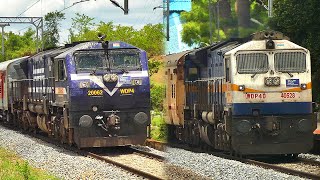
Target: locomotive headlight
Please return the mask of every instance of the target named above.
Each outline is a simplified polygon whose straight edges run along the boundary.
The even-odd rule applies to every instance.
[[[147,114],[143,112],[141,112],[137,113],[134,117],[134,122],[139,125],[143,125],[147,123],[148,119],[148,115]]]
[[[80,82],[79,84],[79,88],[90,88],[90,82]]]
[[[252,127],[250,122],[247,120],[241,120],[237,125],[236,127],[238,132],[243,133],[249,133],[251,131],[251,127]]]
[[[111,74],[105,74],[103,77],[104,81],[109,82],[111,82]]]
[[[79,120],[79,126],[82,127],[91,127],[93,122],[93,119],[88,115],[83,115]]]
[[[132,79],[131,82],[132,85],[142,85],[142,79]]]
[[[117,74],[111,74],[111,81],[114,82],[118,81],[118,77]]]
[[[272,86],[273,84],[273,79],[270,77],[265,77],[264,81],[266,86]]]
[[[275,86],[280,86],[280,77],[274,77],[272,80],[272,84]]]
[[[244,91],[245,89],[245,85],[239,85],[238,89],[240,90],[238,91]]]
[[[303,84],[303,82],[300,86],[302,90],[306,90],[307,88],[307,84]]]
[[[92,109],[94,112],[98,111],[98,107],[97,106],[93,106]]]

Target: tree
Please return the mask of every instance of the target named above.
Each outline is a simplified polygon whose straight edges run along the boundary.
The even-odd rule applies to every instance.
[[[74,18],[72,18],[72,27],[69,29],[70,33],[70,38],[72,41],[78,38],[78,39],[80,38],[86,40],[88,40],[84,37],[81,37],[90,31],[90,28],[96,24],[92,22],[95,19],[90,17],[84,14],[82,14],[76,13],[76,17]],[[78,34],[76,38],[74,30],[79,31],[77,32]]]
[[[268,20],[266,11],[263,7],[258,5],[256,2],[252,2],[248,0],[219,0],[219,2],[216,0],[210,0],[213,4],[213,8],[214,15],[212,24],[213,30],[213,41],[218,41],[218,33],[219,31],[220,39],[221,40],[232,37],[245,37],[252,33],[265,28],[265,26],[257,24],[250,23],[250,16],[257,20],[262,24],[266,24]],[[208,6],[209,0],[201,0],[197,1],[192,1],[192,10],[189,12],[181,12],[181,18],[183,22],[182,41],[190,45],[196,44],[197,45],[205,44],[209,44],[210,40],[209,10]],[[219,7],[219,21],[220,27],[218,32],[217,22],[217,7]]]
[[[238,20],[239,27],[248,28],[250,27],[250,4],[249,0],[237,0],[236,3],[236,8]]]
[[[45,15],[45,21],[44,40],[44,45],[45,49],[47,48],[51,48],[56,47],[59,41],[60,36],[59,35],[59,29],[61,25],[60,22],[61,21],[65,19],[64,15],[65,14],[57,11],[53,12],[51,12]]]
[[[315,101],[320,102],[320,96],[318,95],[320,92],[319,79],[320,81],[320,25],[318,21],[318,17],[320,13],[320,9],[318,0],[307,0],[303,1],[295,0],[278,0],[274,2],[274,12],[273,17],[270,21],[269,25],[273,29],[281,32],[288,36],[292,41],[310,50],[311,54],[312,62],[312,67],[313,89],[313,97]]]
[[[96,24],[96,28],[90,27],[94,24],[92,22],[94,19],[87,16],[79,16],[80,18],[72,18],[74,26],[70,29],[70,41],[72,42],[76,41],[91,40],[98,40],[97,34],[100,33],[106,35],[105,40],[112,41],[123,41],[127,43],[131,44],[145,50],[148,54],[149,57],[160,55],[162,55],[164,51],[164,42],[163,25],[161,24],[152,25],[150,24],[145,25],[142,29],[138,30],[135,29],[131,26],[114,25],[112,22],[104,23],[106,22],[101,22],[98,24]],[[75,28],[83,29],[78,32]]]
[[[4,43],[5,47],[6,60],[14,59],[14,58],[31,55],[35,53],[36,52],[36,48],[35,31],[30,28],[22,35],[14,34],[13,32],[9,32],[4,35],[7,37]],[[2,53],[0,59],[3,60]]]

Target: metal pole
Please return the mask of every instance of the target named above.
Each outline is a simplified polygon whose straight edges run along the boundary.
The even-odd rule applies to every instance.
[[[124,10],[125,8],[124,14],[127,15],[129,10],[128,7],[128,0],[124,0]]]
[[[4,27],[6,26],[1,26],[2,30],[2,51],[3,61],[5,61],[4,48]]]
[[[0,25],[2,29],[2,56],[3,56],[2,60],[5,61],[6,60],[5,55],[4,39],[4,30],[5,26],[9,26],[11,25],[7,23],[5,24],[0,24]]]
[[[41,48],[42,46],[41,51],[45,50],[44,49],[44,34],[43,27],[44,25],[43,20],[42,18],[41,25]]]
[[[268,0],[268,17],[272,17],[272,12],[273,14],[272,10],[273,12],[273,0]]]
[[[214,43],[213,42],[212,37],[213,32],[212,34],[212,7],[211,0],[209,0],[209,14],[210,28],[209,27],[210,31],[210,44]]]
[[[218,41],[220,41],[220,24],[219,11],[219,0],[217,2],[217,23],[218,37]]]
[[[169,13],[170,9],[169,6],[170,2],[169,4],[170,0],[167,0],[167,40],[168,42],[170,38],[169,31],[170,27],[169,29],[169,19],[170,11]]]

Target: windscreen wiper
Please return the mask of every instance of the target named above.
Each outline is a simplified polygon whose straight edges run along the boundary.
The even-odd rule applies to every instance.
[[[294,75],[289,72],[285,72],[288,73],[290,77],[294,77],[292,76]]]

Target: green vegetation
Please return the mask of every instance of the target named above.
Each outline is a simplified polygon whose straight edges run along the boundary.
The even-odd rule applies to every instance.
[[[320,24],[318,20],[318,17],[320,13],[319,2],[318,0],[307,0],[303,1],[295,0],[278,0],[274,2],[274,17],[270,19],[269,23],[271,28],[278,31],[282,32],[290,38],[290,40],[310,50],[311,54],[312,66],[312,84],[313,100],[320,103],[320,83],[319,85],[320,77],[320,60],[319,62],[320,54]]]
[[[154,139],[160,141],[166,142],[167,140],[167,130],[165,122],[163,113],[156,111],[152,111],[151,131],[151,135],[152,139]]]
[[[28,165],[28,162],[26,162],[20,159],[14,154],[11,153],[7,151],[2,148],[0,148],[0,179],[13,180],[39,180],[48,179],[46,180],[53,179],[58,179],[53,176],[49,175],[41,170],[32,167]]]
[[[61,25],[61,21],[65,19],[64,15],[65,14],[57,11],[54,12],[51,12],[45,15],[45,21],[44,40],[44,45],[45,49],[50,48],[55,48],[57,45],[59,41],[60,36],[59,33],[59,29]]]
[[[156,56],[162,55],[164,51],[164,43],[163,24],[158,24],[152,25],[148,24],[140,29],[135,29],[131,26],[114,25],[113,22],[104,22],[94,23],[94,18],[81,14],[77,13],[75,18],[72,18],[72,25],[69,31],[69,42],[65,43],[71,43],[77,41],[81,41],[98,40],[98,32],[106,35],[105,40],[112,41],[123,41],[138,47],[146,51],[149,58]],[[34,30],[29,29],[22,35],[16,34],[12,32],[5,33],[5,48],[6,58],[0,57],[2,61],[5,59],[7,60],[27,55],[35,54],[37,49],[36,44],[36,34]],[[55,11],[56,12],[51,12],[45,15],[44,30],[44,48],[53,48],[58,46],[61,23],[65,18],[63,13]]]
[[[163,111],[163,102],[165,98],[165,85],[161,84],[153,83],[151,83],[151,106],[154,111]]]
[[[202,46],[210,44],[210,16],[209,9],[211,9],[212,27],[212,40],[215,42],[219,40],[223,40],[232,37],[245,37],[254,32],[262,30],[266,28],[268,19],[267,15],[267,11],[262,6],[258,4],[254,1],[244,0],[219,0],[219,4],[217,0],[200,0],[198,1],[192,1],[192,10],[189,12],[183,12],[181,15],[182,20],[184,21],[182,35],[182,41],[190,45],[197,45]],[[219,7],[219,29],[218,26],[218,18],[217,7]],[[211,4],[208,2],[211,1]]]

